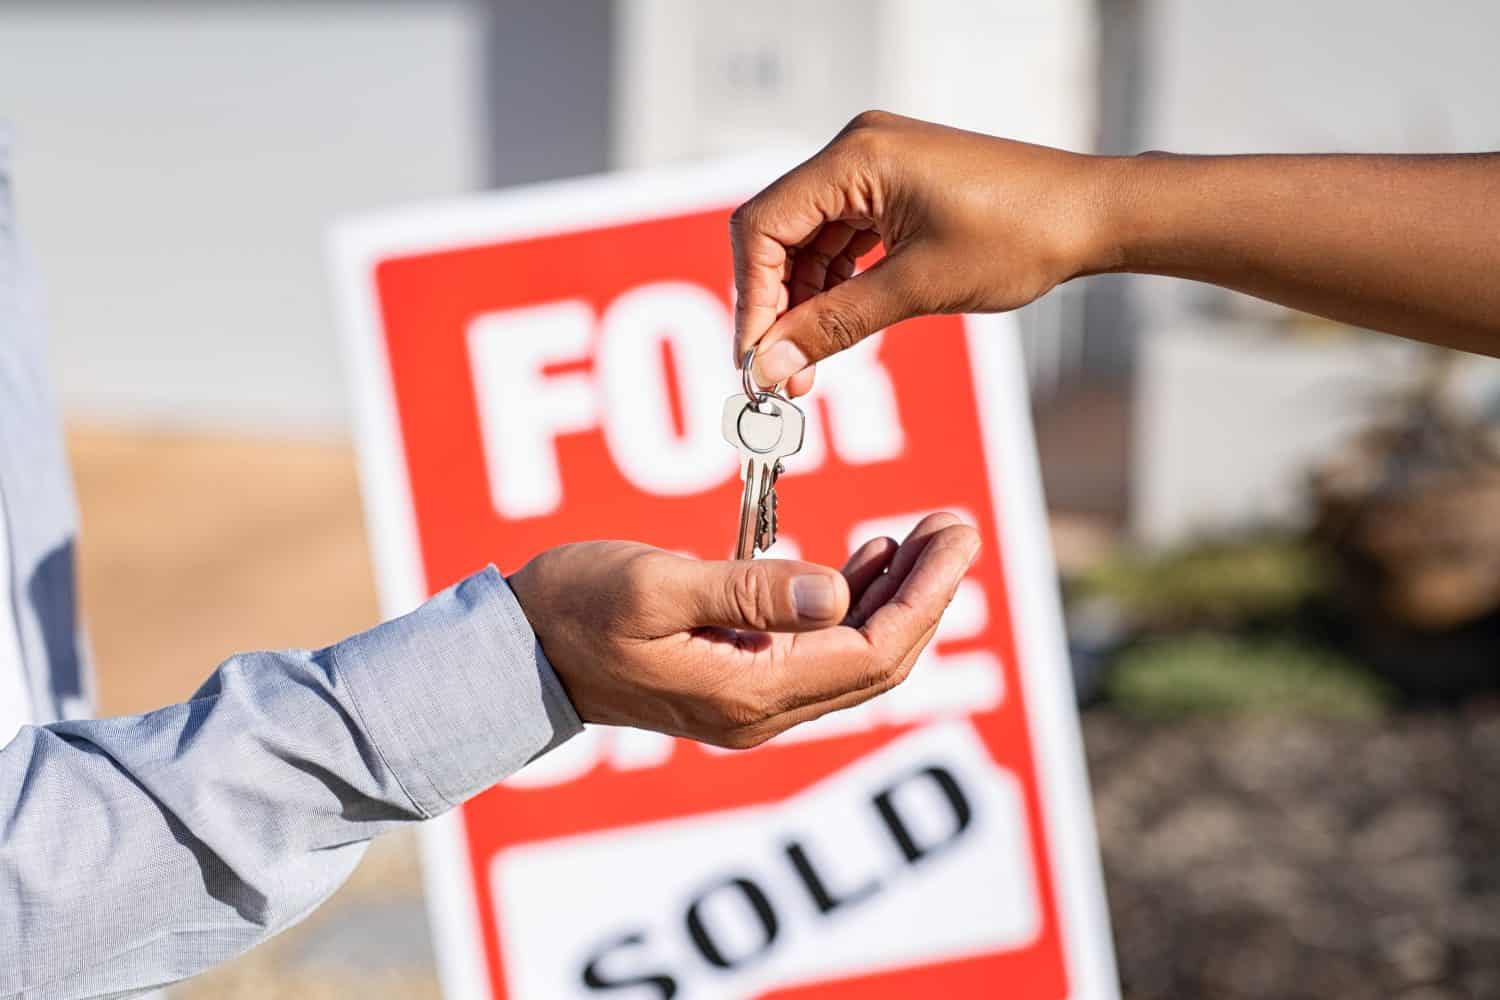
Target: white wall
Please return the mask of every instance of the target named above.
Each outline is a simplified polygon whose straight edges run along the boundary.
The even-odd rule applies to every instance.
[[[1500,60],[1495,57],[1500,34],[1500,4],[1483,0],[1254,0],[1155,0],[1146,43],[1148,108],[1143,118],[1146,145],[1188,152],[1438,152],[1500,148]]]
[[[344,418],[343,373],[327,302],[321,238],[328,220],[351,211],[475,188],[483,170],[481,30],[478,8],[455,0],[376,3],[9,3],[0,8],[0,114],[16,132],[16,187],[23,232],[40,261],[54,333],[54,360],[65,405],[72,415],[185,425],[322,434],[341,431]]]
[[[1267,337],[1261,327],[1202,321],[1154,331],[1143,342],[1137,378],[1132,508],[1137,537],[1150,544],[1170,544],[1257,527],[1290,527],[1304,523],[1312,508],[1308,478],[1317,464],[1330,456],[1341,442],[1389,408],[1381,402],[1420,370],[1418,357],[1405,341],[1368,339],[1332,340],[1322,343]]]
[[[637,166],[775,147],[817,148],[859,111],[875,107],[1038,142],[1087,148],[1092,142],[1094,98],[1094,26],[1090,0],[764,0],[751,4],[721,0],[688,4],[670,0],[616,0],[616,160],[622,166]]]

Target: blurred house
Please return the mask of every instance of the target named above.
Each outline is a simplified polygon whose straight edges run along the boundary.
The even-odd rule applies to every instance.
[[[1489,49],[1500,28],[1500,7],[1470,2],[1193,3],[1188,0],[831,0],[825,4],[581,0],[560,5],[497,0],[320,0],[316,2],[19,0],[0,8],[0,114],[14,125],[22,219],[47,281],[63,401],[76,418],[338,438],[344,434],[343,378],[326,297],[320,237],[330,219],[376,206],[558,176],[766,149],[813,149],[859,109],[877,106],[1028,140],[1103,151],[1456,150],[1493,147],[1500,133],[1494,102],[1500,70]],[[1244,497],[1284,493],[1301,473],[1309,442],[1337,436],[1349,417],[1322,406],[1290,414],[1283,399],[1257,397],[1242,338],[1285,318],[1186,283],[1106,277],[1063,288],[1022,314],[1053,504],[1120,517],[1130,505],[1140,532],[1158,541],[1287,512]],[[1246,454],[1247,438],[1211,409],[1218,343],[1243,416],[1280,411],[1284,428],[1239,420],[1260,442],[1254,461],[1199,463],[1199,454]],[[1160,394],[1188,365],[1203,399]],[[1296,349],[1267,379],[1302,367]]]

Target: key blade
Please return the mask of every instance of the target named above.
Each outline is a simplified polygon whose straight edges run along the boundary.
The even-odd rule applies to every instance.
[[[759,489],[753,467],[746,472],[742,489],[738,530],[734,558],[739,561],[753,558],[756,538],[759,530],[759,507],[758,498]]]

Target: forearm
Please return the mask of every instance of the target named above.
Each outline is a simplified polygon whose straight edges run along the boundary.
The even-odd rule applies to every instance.
[[[0,997],[87,997],[109,995],[178,979],[233,956],[300,918],[339,886],[356,864],[366,841],[392,825],[429,817],[502,778],[579,727],[504,580],[490,569],[439,595],[415,613],[323,650],[250,653],[226,661],[190,701],[141,716],[27,727],[0,755]]]
[[[1116,271],[1166,275],[1212,283],[1348,323],[1483,354],[1500,355],[1500,195],[1500,154],[1437,156],[1258,156],[1202,157],[1150,154],[1136,158],[1099,161],[1109,179],[1099,256],[1089,271]]]

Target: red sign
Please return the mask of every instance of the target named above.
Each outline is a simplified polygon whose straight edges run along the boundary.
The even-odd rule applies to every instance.
[[[837,566],[865,537],[901,533],[929,510],[956,510],[978,527],[986,544],[908,684],[864,706],[795,730],[755,751],[728,753],[639,731],[594,727],[447,817],[429,839],[429,880],[445,987],[450,996],[868,998],[1113,996],[1113,969],[1017,354],[1009,323],[940,316],[907,323],[824,365],[807,410],[807,443],[780,480],[782,553]],[[732,551],[740,491],[735,454],[720,438],[719,409],[734,390],[728,212],[756,183],[738,172],[702,171],[560,185],[349,226],[337,245],[360,397],[362,458],[387,611],[396,613],[491,561],[508,573],[545,548],[586,538],[630,538],[710,559]]]

